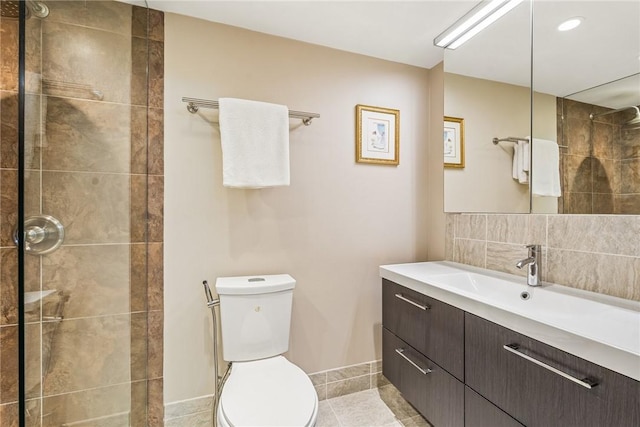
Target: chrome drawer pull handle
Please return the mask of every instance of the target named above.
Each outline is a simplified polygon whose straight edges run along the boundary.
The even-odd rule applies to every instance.
[[[396,293],[395,296],[396,297],[425,311],[430,309],[431,308],[427,305],[421,304],[411,300],[399,293]]]
[[[398,349],[395,349],[396,353],[400,355],[402,357],[412,365],[423,374],[425,375],[432,372],[430,369],[421,367],[405,355],[404,352],[405,350],[401,348],[397,348]]]
[[[518,344],[510,344],[506,345],[502,345],[504,349],[525,359],[533,363],[559,375],[588,389],[592,389],[594,387],[598,385],[598,383],[588,378],[583,379],[581,380],[572,376],[553,367],[527,355],[519,351],[518,352],[519,346]]]

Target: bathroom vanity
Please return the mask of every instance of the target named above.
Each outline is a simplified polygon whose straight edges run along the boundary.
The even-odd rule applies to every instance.
[[[405,398],[434,426],[639,426],[640,420],[640,304],[553,285],[536,288],[527,287],[524,278],[448,262],[391,265],[381,267],[383,302],[383,373],[401,392]]]

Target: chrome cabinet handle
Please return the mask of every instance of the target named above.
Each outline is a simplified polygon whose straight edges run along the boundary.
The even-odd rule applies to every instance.
[[[518,350],[519,350],[519,344],[508,344],[503,346],[504,349],[525,359],[531,362],[567,379],[588,389],[592,389],[594,387],[598,385],[598,383],[588,378],[585,378],[581,380],[570,375],[555,368],[532,357]]]
[[[405,349],[400,348],[396,348],[395,350],[397,354],[398,354],[412,365],[423,374],[425,375],[432,372],[430,369],[421,367],[404,354]]]
[[[395,297],[396,297],[408,303],[425,311],[430,309],[431,308],[427,305],[418,303],[407,298],[401,294],[396,292]]]

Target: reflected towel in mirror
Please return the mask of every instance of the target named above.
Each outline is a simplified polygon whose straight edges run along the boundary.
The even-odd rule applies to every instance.
[[[528,173],[527,172],[529,169],[529,143],[526,141],[519,141],[514,144],[514,148],[512,170],[512,175],[513,179],[517,180],[521,184],[527,184],[529,181]]]
[[[532,192],[534,196],[543,196],[560,197],[561,193],[559,167],[559,147],[555,141],[546,140],[534,138],[532,149],[532,175],[531,179],[532,185]]]

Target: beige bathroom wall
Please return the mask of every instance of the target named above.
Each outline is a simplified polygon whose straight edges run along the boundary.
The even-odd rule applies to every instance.
[[[206,307],[201,282],[206,279],[213,285],[219,276],[289,273],[297,280],[294,298],[289,358],[309,373],[379,359],[381,355],[381,293],[378,266],[382,264],[426,260],[427,216],[421,211],[427,204],[427,145],[429,125],[429,70],[422,69],[167,13],[165,20],[165,347],[165,404],[213,393],[212,329],[210,312]],[[216,111],[204,110],[192,116],[181,101],[183,96],[211,99],[237,97],[289,105],[291,109],[321,113],[308,128],[292,118],[290,136],[291,186],[258,190],[227,189],[222,186],[221,153]],[[355,163],[355,104],[400,109],[400,165],[396,167]]]
[[[444,63],[441,62],[430,70],[429,81],[429,118],[430,122],[429,135],[429,151],[427,160],[428,174],[427,202],[423,212],[427,215],[429,228],[427,246],[429,261],[441,260],[445,259],[445,232],[446,216],[444,212],[444,175],[443,161],[444,149],[442,141],[442,127],[444,112]]]
[[[444,115],[464,118],[465,134],[465,168],[446,168],[444,175],[445,198],[444,203],[446,212],[499,212],[522,213],[529,212],[529,188],[512,179],[512,163],[513,143],[503,142],[497,147],[491,142],[494,137],[501,138],[511,136],[525,137],[531,135],[530,104],[530,88],[448,73],[445,73],[444,82],[445,90]],[[555,97],[548,95],[535,93],[534,104],[537,118],[546,118],[534,122],[534,135],[539,138],[555,139],[556,130],[555,117]],[[556,212],[554,200],[536,201],[540,205],[539,212]]]

